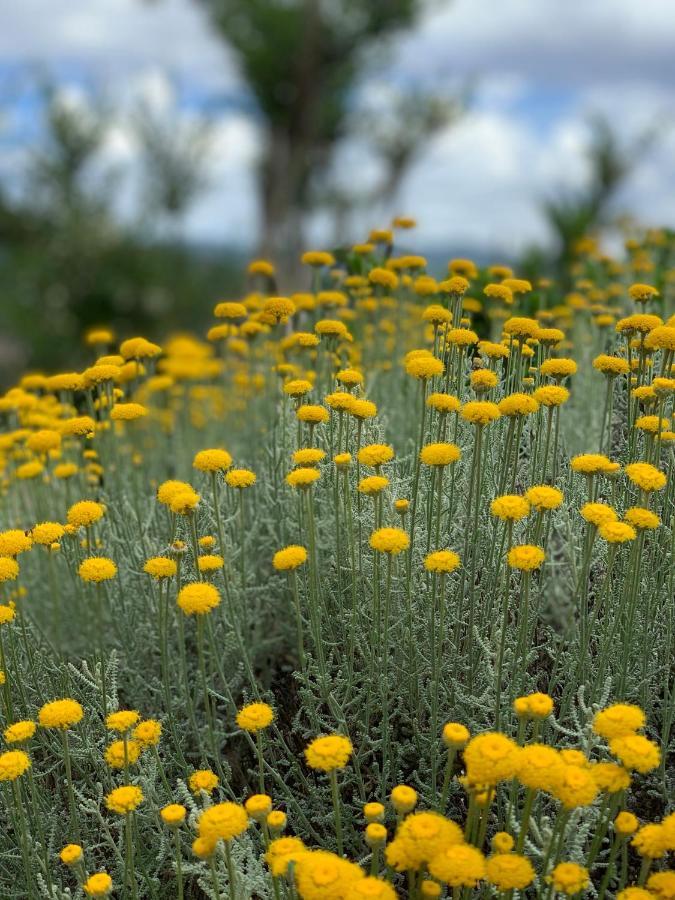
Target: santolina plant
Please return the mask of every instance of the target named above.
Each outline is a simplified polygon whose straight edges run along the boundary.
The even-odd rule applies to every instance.
[[[218,302],[206,340],[180,334],[159,344],[99,328],[85,336],[92,363],[81,371],[27,374],[0,399],[2,491],[0,546],[0,710],[4,739],[0,771],[6,817],[1,835],[1,897],[359,898],[578,895],[644,900],[675,897],[672,767],[674,586],[675,341],[673,239],[663,231],[630,238],[622,260],[609,260],[590,239],[581,243],[568,276],[573,292],[519,278],[505,265],[479,269],[471,260],[451,259],[446,278],[431,277],[424,258],[399,251],[398,232],[415,224],[402,218],[339,257],[320,250],[303,254],[312,290],[278,297],[271,262],[252,261],[246,297]]]

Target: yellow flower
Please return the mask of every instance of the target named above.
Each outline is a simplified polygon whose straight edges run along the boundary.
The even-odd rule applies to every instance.
[[[390,883],[375,876],[367,876],[348,885],[345,895],[345,900],[397,900],[397,895],[394,889]]]
[[[296,837],[281,837],[270,842],[264,857],[272,875],[275,877],[282,877],[286,875],[291,862],[296,863],[301,856],[305,854],[307,850],[302,840]]]
[[[173,480],[169,480],[162,483],[157,490],[157,500],[164,505],[168,506],[176,495],[188,491],[192,491],[191,486],[185,482]]]
[[[625,837],[633,834],[637,831],[639,824],[637,817],[633,813],[626,811],[619,812],[614,821],[614,827],[616,832],[620,835]]]
[[[543,549],[537,546],[527,544],[512,547],[508,553],[508,565],[512,568],[524,571],[531,571],[540,568],[545,558],[545,553]]]
[[[143,748],[155,746],[159,743],[162,731],[161,723],[153,719],[149,719],[140,722],[134,730],[133,735],[134,740]]]
[[[188,782],[190,789],[196,795],[203,791],[210,795],[215,790],[219,783],[219,779],[217,775],[210,770],[197,770],[190,775]]]
[[[405,364],[406,373],[422,381],[444,374],[444,367],[442,361],[430,355],[428,356],[418,356],[408,360]]]
[[[598,787],[590,771],[575,765],[565,765],[556,779],[552,792],[561,802],[565,808],[569,809],[591,805],[597,797]]]
[[[649,350],[667,350],[671,352],[675,349],[675,325],[659,325],[650,331],[645,340],[645,347]]]
[[[266,819],[266,823],[273,837],[281,833],[287,825],[287,816],[282,810],[272,810],[268,815]]]
[[[110,580],[116,576],[117,572],[117,566],[112,560],[100,557],[91,557],[82,561],[78,569],[78,573],[82,580],[88,582],[99,583]]]
[[[181,804],[177,804],[169,804],[163,807],[160,812],[160,815],[164,823],[171,828],[177,828],[184,822],[187,812],[186,807]]]
[[[204,860],[210,858],[214,853],[216,849],[216,843],[202,837],[197,837],[192,843],[192,851],[198,858]]]
[[[59,856],[64,865],[71,866],[75,865],[81,861],[83,857],[83,851],[81,846],[77,844],[68,844],[60,851]]]
[[[538,401],[528,394],[516,392],[506,396],[498,404],[498,408],[501,414],[509,417],[530,415],[538,410],[540,405]]]
[[[440,574],[447,574],[456,570],[460,564],[460,558],[455,552],[448,550],[441,550],[429,553],[425,558],[424,565],[426,570]]]
[[[487,297],[501,301],[509,305],[513,303],[513,293],[509,287],[504,284],[490,283],[485,286],[483,292]]]
[[[68,511],[67,518],[68,523],[77,527],[88,527],[101,519],[104,514],[105,510],[104,506],[98,502],[85,500],[73,504]]]
[[[625,471],[630,481],[642,490],[646,492],[661,490],[665,486],[667,479],[665,474],[650,464],[645,462],[636,462],[626,466]]]
[[[124,815],[134,811],[140,804],[143,800],[143,795],[141,789],[134,785],[123,785],[112,790],[106,797],[106,805],[109,810],[118,814]]]
[[[14,781],[20,777],[30,768],[31,764],[30,757],[25,752],[18,750],[13,751],[6,751],[0,755],[0,782],[5,781]]]
[[[299,421],[315,425],[324,423],[328,421],[330,417],[328,410],[324,406],[313,404],[306,404],[299,407],[296,411],[296,416]]]
[[[618,522],[608,522],[601,525],[599,529],[599,536],[609,543],[622,543],[636,539],[636,532],[634,528],[626,523]]]
[[[141,337],[137,337],[128,339],[121,343],[119,350],[122,357],[126,360],[152,358],[159,355],[162,351],[161,347]]]
[[[450,722],[443,727],[442,735],[443,743],[450,749],[463,749],[469,741],[470,737],[470,732],[462,723]]]
[[[533,508],[539,512],[544,512],[550,510],[556,509],[563,503],[563,494],[559,489],[546,485],[538,485],[530,488],[526,491],[525,496]]]
[[[246,469],[232,469],[225,475],[225,480],[229,487],[240,489],[245,489],[253,485],[256,481],[256,476],[254,472]]]
[[[362,420],[375,417],[377,414],[377,407],[374,402],[363,399],[353,399],[348,411],[353,416]]]
[[[293,452],[293,461],[295,465],[304,467],[307,466],[315,466],[325,458],[326,454],[323,450],[316,448],[303,448]]]
[[[536,389],[533,395],[534,399],[546,407],[555,407],[564,404],[569,398],[569,391],[564,387],[556,385],[546,385]]]
[[[614,704],[596,713],[593,722],[593,729],[595,733],[607,740],[632,734],[644,728],[646,721],[645,714],[641,708],[632,704]]]
[[[508,832],[500,831],[494,835],[491,841],[491,846],[497,854],[508,854],[513,848],[515,843],[513,837]]]
[[[518,770],[520,749],[511,739],[504,735],[496,732],[487,732],[476,736],[470,740],[464,751],[464,760],[468,779],[471,784],[488,785],[495,785],[501,781],[513,778]]]
[[[516,853],[500,852],[488,859],[486,865],[486,879],[496,887],[499,892],[506,892],[512,890],[522,890],[530,885],[535,880],[535,872],[533,866],[527,858]]]
[[[322,267],[333,266],[335,263],[335,258],[331,253],[323,251],[307,251],[301,255],[301,262],[305,265],[316,267]]]
[[[265,703],[260,702],[256,702],[247,705],[240,710],[236,717],[237,725],[243,730],[251,733],[255,733],[269,726],[274,719],[274,712],[271,706]]]
[[[11,557],[0,557],[0,583],[10,581],[16,580],[19,574],[19,566],[15,559]]]
[[[9,744],[18,743],[24,743],[28,741],[34,736],[36,729],[36,723],[30,720],[22,720],[10,725],[5,729],[4,734],[5,741]]]
[[[628,295],[636,302],[645,303],[657,296],[659,296],[659,291],[654,287],[646,284],[636,283],[628,287]]]
[[[358,491],[367,495],[376,495],[382,492],[389,484],[389,479],[383,476],[375,475],[365,477],[360,480],[357,487]]]
[[[527,516],[530,510],[530,504],[528,500],[518,495],[504,495],[493,500],[490,509],[492,514],[503,521],[511,521],[516,522]]]
[[[383,444],[373,444],[362,447],[358,452],[357,457],[359,462],[363,465],[374,467],[380,466],[391,461],[394,457],[394,452],[391,446]]]
[[[174,560],[166,557],[154,557],[146,561],[142,570],[156,579],[168,578],[175,576],[177,572],[177,565]]]
[[[458,412],[461,406],[461,402],[456,396],[439,392],[435,392],[428,396],[426,402],[427,406],[434,409],[439,413],[444,415],[453,412]]]
[[[505,321],[503,329],[505,334],[511,336],[515,337],[523,341],[524,339],[536,336],[539,326],[536,320],[528,317],[511,317]],[[513,289],[507,281],[507,286]]]
[[[675,897],[675,871],[671,870],[655,872],[650,875],[647,881],[647,887],[652,894],[657,896],[661,900],[673,900]]]
[[[412,788],[406,785],[398,785],[392,789],[390,797],[395,810],[400,814],[411,812],[417,804],[418,796],[416,791]]]
[[[138,761],[140,754],[141,746],[134,740],[130,740],[126,741],[126,756],[125,753],[125,741],[120,740],[115,741],[106,748],[104,756],[107,765],[115,769],[123,769],[127,764],[132,765]]]
[[[315,467],[301,467],[293,470],[286,477],[286,481],[291,487],[295,487],[303,489],[308,488],[316,481],[320,479],[320,473]]]
[[[348,335],[348,331],[346,325],[338,319],[330,319],[326,318],[318,321],[314,327],[317,334],[323,337],[338,339],[339,338],[344,338]]]
[[[626,768],[637,771],[644,774],[658,767],[661,757],[660,750],[657,744],[641,735],[635,734],[628,734],[611,739],[609,746],[612,754],[617,757]]]
[[[460,347],[466,348],[478,343],[478,335],[473,330],[465,328],[453,328],[448,331],[445,337],[446,343]]]
[[[455,444],[449,443],[434,443],[422,447],[420,454],[420,459],[425,465],[443,467],[459,460],[461,455],[460,449]]]
[[[199,836],[210,843],[215,843],[219,840],[228,841],[243,833],[248,826],[248,818],[243,807],[231,802],[223,802],[210,807],[203,811],[198,821]]]
[[[521,784],[531,789],[550,791],[554,786],[561,775],[564,764],[558,752],[553,748],[543,744],[534,743],[524,746],[520,752],[519,765],[517,776]]]
[[[443,849],[438,855],[431,859],[429,866],[429,871],[432,876],[454,888],[463,887],[475,888],[478,882],[486,876],[486,863],[483,854],[476,848],[468,844],[456,844]]]
[[[0,556],[5,557],[14,557],[30,549],[32,545],[32,539],[21,530],[17,529],[12,529],[7,531],[0,533]]]
[[[369,802],[363,805],[363,813],[367,823],[379,823],[384,821],[385,813],[385,808],[383,804],[378,802]]]
[[[190,486],[186,485],[183,489],[173,492],[168,503],[171,512],[177,515],[188,515],[194,511],[199,503],[200,499],[200,495]]]
[[[193,460],[193,467],[204,472],[213,472],[224,471],[231,467],[232,463],[232,457],[226,450],[215,448],[199,451],[195,456]]]
[[[267,794],[254,794],[247,799],[244,804],[245,811],[250,818],[259,822],[266,819],[272,808],[272,800]]]
[[[580,512],[581,516],[588,522],[594,526],[599,527],[608,523],[618,521],[618,516],[613,508],[603,503],[587,503],[581,507]]]
[[[17,467],[15,474],[18,479],[23,480],[27,480],[38,477],[44,470],[42,464],[37,461],[31,461]]]
[[[656,824],[650,823],[641,827],[634,836],[631,843],[640,856],[652,859],[662,858],[669,849],[666,831],[661,824]]]
[[[177,600],[177,604],[182,611],[187,615],[203,615],[208,614],[221,603],[221,597],[219,591],[215,586],[209,583],[201,582],[196,582],[187,585],[182,588],[178,594]]]
[[[653,895],[647,890],[638,886],[629,886],[618,892],[616,895],[617,900],[653,900]]]
[[[438,286],[441,291],[447,293],[459,296],[463,295],[468,290],[470,285],[466,278],[461,275],[453,275],[453,276],[440,282]],[[470,277],[476,277],[474,273]]]
[[[139,720],[139,713],[135,710],[121,710],[109,714],[106,719],[106,726],[109,730],[116,731],[119,733],[124,734],[131,730]]]
[[[284,383],[283,390],[286,395],[296,398],[303,396],[312,390],[312,382],[302,379],[293,379]]]
[[[408,534],[401,529],[385,527],[377,530],[371,534],[369,542],[372,549],[378,552],[397,554],[407,549],[410,543]]]
[[[441,852],[450,846],[463,843],[463,833],[457,824],[437,813],[424,811],[408,815],[398,827],[394,840],[389,843],[385,851],[387,863],[397,871],[416,870],[427,864]]]
[[[138,403],[116,403],[112,408],[110,414],[111,419],[118,421],[132,421],[146,416],[148,412],[147,408]]]
[[[223,568],[224,564],[224,560],[222,556],[215,554],[205,554],[199,556],[197,562],[199,572],[206,573],[216,571]]]
[[[307,552],[304,547],[296,545],[291,545],[276,552],[273,558],[273,567],[279,571],[283,571],[294,570],[307,561]]]
[[[554,706],[553,699],[547,694],[539,692],[535,692],[515,699],[513,704],[514,710],[518,716],[533,719],[544,719],[552,714]]]
[[[595,357],[592,364],[594,368],[611,378],[629,373],[629,366],[627,360],[621,357],[614,356],[603,354],[598,355],[600,356]]]
[[[47,728],[69,729],[74,725],[79,723],[83,717],[83,707],[76,701],[69,698],[52,701],[43,705],[38,714],[38,721],[41,726]]]
[[[467,421],[480,427],[488,424],[500,417],[501,413],[499,408],[496,404],[489,401],[471,401],[464,404],[460,411],[460,415]]]
[[[98,872],[88,877],[83,885],[83,889],[87,896],[97,898],[107,897],[111,893],[113,885],[111,877],[106,872]]]
[[[65,530],[61,524],[53,522],[44,522],[34,526],[31,533],[32,538],[35,543],[45,546],[48,546],[55,542],[57,542],[63,537]]]
[[[327,851],[319,850],[299,854],[296,859],[294,876],[298,892],[302,900],[345,900],[346,892],[356,881],[366,878],[363,872],[358,866]]]
[[[336,769],[344,768],[353,752],[351,741],[347,737],[335,734],[314,739],[305,750],[305,756],[307,763],[311,768],[329,772]]]
[[[470,380],[472,388],[478,393],[487,391],[497,386],[498,382],[498,377],[496,373],[490,369],[479,369],[471,371]]]
[[[588,870],[582,866],[572,862],[560,862],[552,871],[550,875],[546,877],[547,881],[553,884],[554,889],[569,896],[573,895],[580,892],[590,885],[590,880]]]

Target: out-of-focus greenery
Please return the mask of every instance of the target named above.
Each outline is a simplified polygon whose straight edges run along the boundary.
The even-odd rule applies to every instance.
[[[84,329],[106,321],[126,334],[131,328],[148,334],[186,327],[197,330],[208,318],[216,298],[240,289],[241,260],[219,251],[191,246],[180,240],[180,221],[201,186],[200,172],[205,143],[205,133],[184,134],[161,153],[161,126],[145,116],[138,133],[147,163],[145,203],[138,222],[122,225],[112,209],[120,172],[97,172],[97,159],[107,121],[105,111],[81,110],[64,103],[54,91],[47,90],[44,107],[44,138],[29,156],[19,191],[0,186],[0,381],[8,383],[18,367],[48,369],[81,363],[74,355]]]

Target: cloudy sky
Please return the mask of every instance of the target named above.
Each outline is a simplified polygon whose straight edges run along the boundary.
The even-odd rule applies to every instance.
[[[631,212],[650,223],[675,225],[675,2],[664,0],[435,0],[414,30],[394,42],[387,64],[370,73],[361,93],[373,102],[386,99],[393,86],[403,89],[424,85],[443,92],[463,83],[472,84],[472,106],[461,122],[431,140],[408,178],[397,202],[398,210],[419,217],[419,245],[510,252],[547,238],[538,205],[543,196],[583,185],[586,174],[584,155],[588,115],[600,111],[609,116],[627,141],[656,123],[662,133],[657,144],[646,154],[617,201],[617,208]],[[252,174],[259,146],[259,129],[232,59],[212,34],[196,0],[0,0],[4,6],[0,45],[0,177],[14,184],[31,145],[39,138],[33,85],[36,74],[49,74],[73,102],[82,102],[89,91],[106,98],[117,113],[106,138],[103,162],[128,173],[125,190],[120,192],[120,208],[126,215],[133,211],[138,151],[127,115],[140,98],[168,114],[190,120],[207,113],[215,124],[207,190],[193,208],[185,225],[188,235],[199,240],[253,242],[257,220]],[[341,162],[350,180],[357,171],[367,180],[373,167],[356,146]],[[328,235],[320,220],[314,223],[316,240]],[[380,223],[365,216],[357,223],[360,230]]]

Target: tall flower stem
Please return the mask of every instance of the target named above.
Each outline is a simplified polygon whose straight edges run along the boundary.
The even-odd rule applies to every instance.
[[[180,830],[177,828],[174,829],[174,842],[175,850],[176,870],[177,894],[177,900],[183,900],[184,892],[182,869],[182,860],[181,841]]]
[[[127,813],[125,816],[125,822],[124,826],[125,832],[125,887],[128,879],[131,892],[131,897],[136,900],[137,896],[137,889],[135,868],[134,855],[133,828],[133,813]]]
[[[73,784],[72,767],[68,734],[64,727],[61,731],[62,744],[66,773],[66,777],[70,822],[70,826],[73,834],[79,838],[79,828],[78,828]]]
[[[331,768],[329,775],[334,816],[337,848],[339,856],[343,857],[343,848],[342,825],[340,805],[336,770]]]

